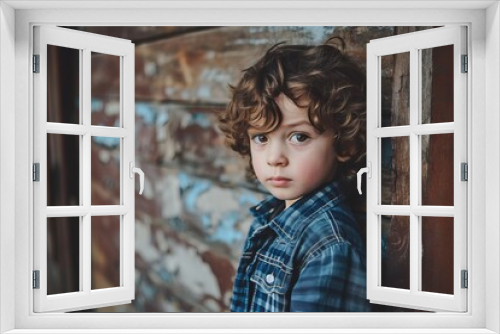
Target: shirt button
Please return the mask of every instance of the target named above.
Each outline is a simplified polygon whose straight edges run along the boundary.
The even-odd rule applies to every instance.
[[[268,274],[266,277],[266,282],[271,284],[272,283],[274,282],[274,276],[272,274]]]

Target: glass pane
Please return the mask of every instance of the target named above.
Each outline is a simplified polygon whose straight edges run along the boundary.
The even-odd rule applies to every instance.
[[[80,124],[80,99],[79,95],[80,85],[80,50],[50,45],[47,45],[47,121],[50,122]]]
[[[454,76],[453,45],[439,47],[421,50],[421,74],[422,79],[421,84],[421,113],[422,124],[446,122],[453,122],[454,118]]]
[[[454,219],[451,217],[421,217],[422,227],[422,290],[428,292],[433,292],[447,294],[454,294],[453,283],[454,261]]]
[[[381,138],[381,170],[382,174],[381,187],[381,205],[410,205],[410,157],[409,159],[410,150],[409,137],[395,137],[391,138]]]
[[[91,124],[103,126],[120,126],[120,58],[121,57],[93,52],[91,54]]]
[[[118,205],[121,203],[120,198],[120,172],[121,168],[120,163],[120,138],[110,137],[92,137],[91,148],[91,205]]]
[[[381,248],[382,269],[381,278],[381,286],[388,287],[403,289],[410,289],[410,220],[409,216],[381,216],[381,233],[382,237]]]
[[[75,135],[47,134],[47,206],[61,206],[80,205],[80,137]]]
[[[57,218],[47,218],[47,293],[48,295],[80,291],[79,280],[80,260],[80,217],[57,217]]]
[[[454,134],[440,134],[436,135],[421,135],[422,159],[422,205],[454,206]]]
[[[93,216],[91,219],[92,223],[91,228],[91,268],[92,272],[91,279],[91,289],[98,289],[116,287],[120,287],[120,216]]]
[[[380,56],[381,64],[381,108],[382,114],[381,123],[381,127],[409,125],[410,121],[410,52],[402,53],[384,56]]]

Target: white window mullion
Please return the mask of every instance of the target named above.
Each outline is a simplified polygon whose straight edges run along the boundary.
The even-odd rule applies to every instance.
[[[421,247],[419,243],[420,238],[419,217],[414,214],[413,210],[419,203],[419,181],[420,176],[418,136],[413,131],[418,124],[419,106],[419,85],[419,64],[418,49],[414,48],[410,50],[410,115],[409,119],[412,130],[409,137],[410,143],[410,206],[412,213],[410,216],[410,290],[413,294],[419,291],[420,273],[420,253]]]
[[[419,101],[420,97],[419,88],[420,84],[419,65],[419,53],[417,49],[412,49],[410,52],[410,126],[412,130],[409,135],[410,145],[410,206],[412,210],[420,204],[419,200],[420,178],[421,173],[420,172],[421,167],[419,166],[420,148],[418,135],[414,131],[419,122],[418,117],[420,113],[420,105]]]
[[[83,144],[81,164],[81,168],[83,171],[82,185],[83,191],[83,207],[90,209],[91,205],[91,135],[89,130],[91,121],[91,50],[87,48],[83,50],[82,84],[82,93],[81,97],[82,103],[82,122],[83,128],[87,130],[83,137]],[[83,269],[80,275],[83,282],[83,292],[90,295],[91,287],[91,216],[89,209],[83,217],[83,233],[81,237],[82,243],[82,255],[83,261],[82,265]]]
[[[81,250],[82,252],[81,256],[82,260],[82,264],[81,266],[82,270],[80,273],[80,279],[82,282],[83,289],[82,291],[87,294],[90,294],[91,288],[91,238],[90,240],[91,232],[91,217],[89,213],[82,218],[82,234],[80,237],[82,244]]]
[[[74,135],[79,135],[79,206],[85,210],[80,216],[79,221],[79,292],[84,291],[84,280],[83,273],[85,273],[85,268],[84,263],[89,260],[83,256],[86,249],[84,246],[84,228],[85,224],[84,221],[85,213],[87,209],[84,205],[84,183],[85,171],[83,167],[84,159],[84,140],[85,130],[81,133],[74,133]],[[84,108],[85,104],[82,98],[83,94],[84,84],[83,78],[84,60],[83,51],[79,50],[79,103],[79,126],[73,130],[79,132],[79,131],[84,123]],[[47,123],[48,132],[52,124],[57,126],[60,124],[54,123]]]

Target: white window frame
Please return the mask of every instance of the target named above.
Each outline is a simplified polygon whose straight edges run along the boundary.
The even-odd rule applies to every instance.
[[[153,332],[172,333],[232,333],[237,332],[274,333],[342,333],[349,329],[349,333],[500,333],[500,263],[499,259],[500,235],[500,175],[498,168],[500,161],[499,109],[500,101],[500,14],[498,1],[330,1],[201,2],[191,1],[137,2],[89,1],[85,2],[17,1],[4,0],[0,5],[0,112],[0,301],[0,333],[43,333],[49,328],[51,333],[76,333],[84,327],[88,333],[120,332],[135,333]],[[337,25],[341,26],[356,25],[438,25],[461,24],[469,27],[470,57],[468,133],[469,171],[469,234],[471,242],[467,245],[469,256],[469,307],[467,313],[409,314],[207,314],[33,314],[33,292],[31,288],[33,217],[31,167],[33,122],[31,105],[26,97],[32,95],[30,69],[31,60],[32,28],[35,24],[74,25]],[[132,9],[121,9],[116,6],[128,6]],[[142,6],[151,10],[136,10]]]

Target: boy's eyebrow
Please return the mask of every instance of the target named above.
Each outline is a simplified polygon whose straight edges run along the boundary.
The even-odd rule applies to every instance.
[[[314,128],[314,126],[307,120],[303,120],[297,122],[286,124],[282,124],[278,127],[283,128],[292,128],[305,125],[306,126]],[[272,132],[265,128],[260,127],[256,127],[250,126],[248,129],[248,133],[263,133],[263,134],[267,133]]]

